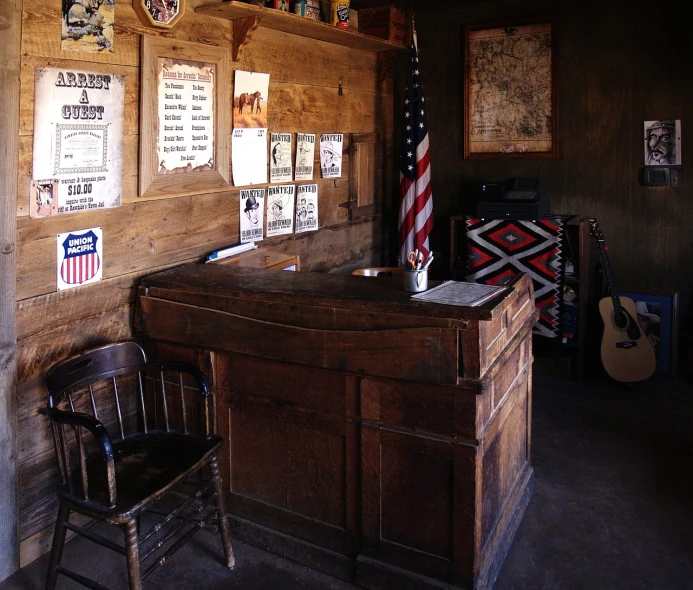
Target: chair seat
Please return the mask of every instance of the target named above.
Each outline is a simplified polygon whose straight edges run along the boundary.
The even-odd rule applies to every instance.
[[[87,458],[90,499],[86,500],[69,493],[66,489],[61,490],[60,495],[76,508],[107,517],[111,523],[124,522],[154,498],[162,496],[176,484],[203,465],[222,444],[222,439],[218,436],[203,437],[175,432],[151,431],[145,434],[138,434],[113,442],[114,465],[116,474],[117,502],[114,508],[108,507],[106,475],[100,453]]]

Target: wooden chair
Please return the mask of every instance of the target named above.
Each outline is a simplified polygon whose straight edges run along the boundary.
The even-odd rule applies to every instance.
[[[371,267],[369,268],[357,269],[351,272],[352,275],[357,275],[374,277],[385,278],[403,278],[403,268],[399,267]]]
[[[141,590],[143,580],[176,551],[200,528],[215,526],[219,528],[228,568],[235,565],[222,491],[217,455],[223,440],[212,432],[214,404],[207,380],[201,371],[192,364],[180,362],[146,362],[145,352],[135,342],[122,342],[95,348],[55,365],[47,372],[48,406],[46,413],[51,418],[62,485],[58,491],[59,506],[46,584],[47,589],[55,588],[58,575],[62,574],[89,588],[104,590],[104,586],[62,566],[61,559],[67,529],[126,556],[129,590]],[[125,536],[123,546],[90,529],[69,522],[71,511],[122,528]],[[140,531],[144,512],[154,515],[155,524]]]

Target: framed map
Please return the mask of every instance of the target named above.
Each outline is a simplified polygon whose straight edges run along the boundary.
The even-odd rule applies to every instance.
[[[465,79],[464,83],[465,103],[464,158],[469,159],[494,158],[558,158],[557,133],[557,102],[555,78],[555,48],[556,44],[553,17],[487,25],[473,25],[465,27]]]

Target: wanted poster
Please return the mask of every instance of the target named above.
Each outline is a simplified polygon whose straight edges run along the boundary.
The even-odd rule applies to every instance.
[[[103,230],[100,226],[87,229],[57,234],[57,291],[64,290],[92,283],[102,280],[103,254]]]
[[[297,133],[295,174],[294,179],[297,181],[309,181],[313,180],[313,169],[315,145],[315,134],[311,134]]]
[[[271,236],[289,234],[293,233],[294,215],[294,207],[295,185],[268,186],[267,193],[267,237]]]
[[[120,206],[122,198],[122,154],[124,107],[124,79],[123,75],[51,68],[36,68],[35,73],[34,140],[32,177],[37,189],[32,191],[32,199],[46,199],[46,186],[54,181],[52,198],[57,200],[56,212],[60,214]],[[45,204],[33,202],[29,211],[41,215],[47,211]]]
[[[270,133],[270,183],[285,182],[291,182],[292,178],[291,149],[291,133]]]
[[[322,175],[323,178],[337,178],[341,177],[342,159],[343,134],[322,134],[320,138],[320,156]]]
[[[263,239],[263,229],[265,189],[248,189],[240,191],[240,239],[241,243],[251,242]]]
[[[318,189],[317,184],[310,184],[308,185],[298,185],[296,193],[296,233],[310,231],[318,230]]]
[[[215,108],[214,101],[216,78],[216,64],[159,57],[158,62],[158,134],[157,141],[158,175],[209,170],[216,170],[214,146],[215,121],[214,116]]]

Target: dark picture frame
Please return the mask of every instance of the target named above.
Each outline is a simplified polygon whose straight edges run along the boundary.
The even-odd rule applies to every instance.
[[[553,15],[535,18],[466,26],[464,32],[464,159],[515,159],[558,158],[558,102],[556,84],[556,27]]]
[[[620,296],[628,297],[634,301],[638,315],[638,322],[642,330],[646,332],[654,346],[657,359],[656,372],[675,375],[677,370],[679,311],[679,291],[640,290],[636,291],[619,291]]]

